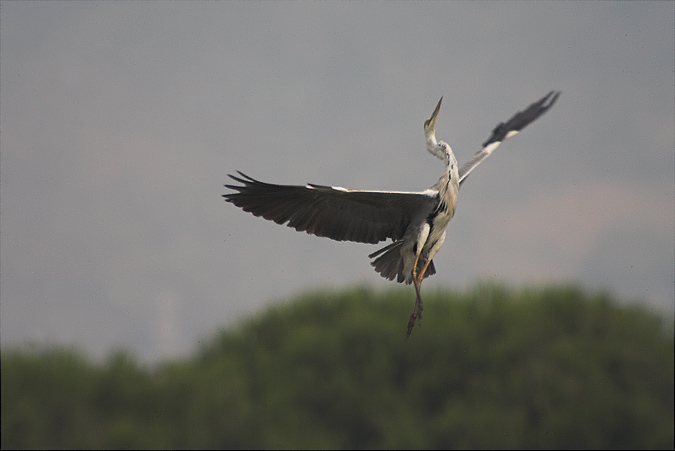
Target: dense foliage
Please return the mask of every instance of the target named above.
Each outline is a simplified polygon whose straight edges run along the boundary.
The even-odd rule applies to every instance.
[[[673,333],[672,322],[640,308],[618,303],[605,294],[588,294],[569,286],[515,290],[482,284],[467,292],[426,292],[425,320],[405,342],[405,327],[412,308],[411,290],[380,292],[362,288],[336,293],[312,293],[274,307],[232,329],[223,330],[191,358],[167,362],[150,370],[125,353],[115,354],[104,364],[95,364],[75,351],[64,349],[4,349],[2,355],[1,445],[5,448],[563,448],[674,448]]]

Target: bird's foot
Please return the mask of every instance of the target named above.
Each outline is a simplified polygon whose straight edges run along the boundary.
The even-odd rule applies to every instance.
[[[409,319],[406,336],[406,340],[409,337],[416,322],[421,325],[421,323],[423,312],[423,304],[421,296],[419,291],[419,287],[416,286],[416,298],[413,312]]]
[[[417,318],[414,311],[413,313],[410,317],[407,328],[406,337],[405,336],[406,340],[407,340],[411,333],[417,319]]]

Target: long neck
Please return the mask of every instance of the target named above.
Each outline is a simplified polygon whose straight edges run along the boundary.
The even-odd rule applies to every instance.
[[[443,174],[432,188],[437,190],[441,193],[445,193],[448,189],[452,189],[456,193],[459,187],[459,181],[458,164],[455,156],[450,147],[446,145],[444,150],[440,150],[440,145],[438,148],[438,153],[442,152],[442,158],[445,163],[445,169]]]
[[[449,175],[449,179],[453,181],[458,184],[459,184],[458,162],[452,150],[448,146],[448,151],[446,157],[446,171]]]
[[[426,144],[428,152],[440,159],[445,161],[445,152],[442,147],[441,143],[438,142],[434,134],[431,134],[426,137]]]

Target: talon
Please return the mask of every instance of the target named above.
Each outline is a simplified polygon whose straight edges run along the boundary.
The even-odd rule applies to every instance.
[[[417,277],[413,279],[416,295],[413,312],[409,318],[408,327],[406,335],[406,340],[410,335],[415,323],[421,324],[423,309],[423,303],[420,292],[421,284],[421,277],[419,280]]]
[[[405,339],[407,340],[410,335],[415,324],[416,319],[415,314],[414,312],[410,317],[407,328],[406,336]]]

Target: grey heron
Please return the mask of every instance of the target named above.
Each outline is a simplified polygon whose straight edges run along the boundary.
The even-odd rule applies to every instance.
[[[238,176],[228,175],[241,185],[224,185],[235,192],[222,195],[226,200],[254,215],[321,237],[326,237],[339,241],[350,241],[374,244],[391,238],[391,243],[369,255],[373,267],[382,277],[402,283],[414,285],[416,296],[413,312],[409,318],[406,335],[407,339],[416,322],[422,320],[423,306],[420,290],[423,279],[436,273],[433,259],[445,240],[446,228],[456,209],[459,188],[469,174],[507,138],[517,133],[544,113],[556,102],[560,92],[551,91],[544,97],[495,127],[492,133],[472,159],[460,167],[450,146],[445,142],[436,140],[436,124],[443,98],[442,96],[431,116],[424,123],[426,146],[429,152],[444,162],[446,170],[430,189],[418,192],[356,190],[312,184],[301,185],[280,185],[261,182],[239,171]]]

